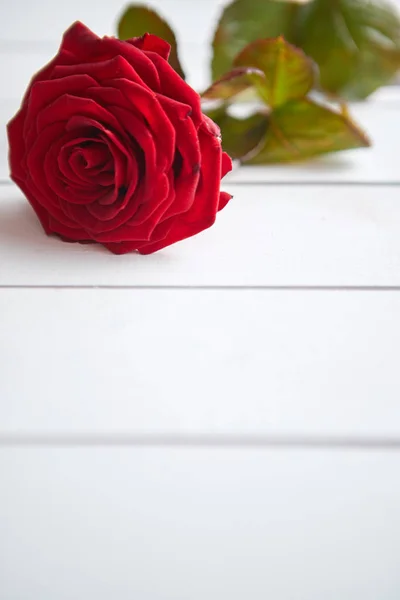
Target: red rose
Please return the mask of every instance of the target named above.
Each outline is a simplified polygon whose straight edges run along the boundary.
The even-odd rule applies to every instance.
[[[231,168],[231,160],[221,149],[219,128],[201,110],[199,95],[185,83],[167,62],[170,47],[164,40],[149,34],[125,42],[109,37],[99,38],[78,21],[64,35],[60,50],[54,59],[34,77],[25,95],[21,109],[8,125],[11,176],[27,197],[48,234],[57,234],[66,241],[98,242],[118,255],[134,250],[147,254],[202,231],[213,224],[217,212],[230,200],[230,195],[220,191],[220,180]]]

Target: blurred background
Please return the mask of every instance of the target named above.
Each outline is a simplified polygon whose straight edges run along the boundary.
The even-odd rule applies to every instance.
[[[123,11],[129,3],[122,0],[71,0],[60,2],[49,0],[13,0],[2,0],[0,11],[0,79],[3,88],[1,94],[2,98],[18,98],[23,94],[31,74],[39,68],[56,52],[62,34],[69,25],[76,20],[80,20],[99,35],[116,35],[117,22]],[[199,90],[204,88],[209,82],[209,65],[211,57],[211,42],[217,21],[225,5],[230,4],[229,0],[150,0],[143,3],[155,9],[166,18],[176,33],[180,50],[180,56],[190,84]],[[400,0],[389,0],[394,5],[400,9]]]

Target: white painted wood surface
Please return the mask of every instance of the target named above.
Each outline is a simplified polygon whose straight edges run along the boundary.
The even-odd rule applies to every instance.
[[[136,255],[113,256],[102,247],[63,243],[58,238],[45,236],[32,210],[15,186],[0,186],[0,255],[8,257],[0,262],[0,285],[71,286],[283,286],[400,286],[400,224],[399,187],[391,186],[261,185],[227,183],[224,188],[234,194],[234,198],[225,210],[219,214],[214,227],[193,238],[148,257]]]
[[[347,153],[293,166],[237,169],[223,187],[236,195],[211,230],[155,255],[114,257],[100,248],[67,244],[44,236],[29,206],[8,178],[5,124],[17,107],[29,79],[56,51],[62,31],[78,17],[100,34],[111,33],[123,1],[72,0],[56,5],[48,0],[16,0],[0,6],[0,368],[0,600],[71,600],[135,598],[142,600],[322,600],[399,600],[400,382],[398,363],[400,336],[400,243],[399,144],[400,94],[393,87],[380,91],[369,103],[352,105],[352,113],[374,140],[374,149]],[[222,3],[218,0],[202,0],[199,12],[189,0],[164,0],[155,4],[175,24],[191,83],[200,90],[207,84],[209,52],[206,45]]]
[[[290,436],[383,437],[400,438],[400,381],[398,366],[400,350],[400,294],[387,292],[335,292],[236,290],[14,290],[2,290],[0,297],[0,338],[8,341],[1,358],[2,374],[0,381],[0,434],[64,434],[179,435]]]
[[[284,600],[398,600],[400,585],[400,523],[399,519],[400,481],[394,474],[400,470],[400,454],[382,453],[201,449],[73,449],[0,449],[0,469],[3,481],[0,516],[1,599],[77,600],[123,598],[191,600],[242,600],[246,598]]]

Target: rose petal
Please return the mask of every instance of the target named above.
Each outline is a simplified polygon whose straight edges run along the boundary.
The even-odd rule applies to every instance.
[[[143,36],[130,39],[125,41],[128,43],[133,45],[143,51],[151,51],[156,53],[166,60],[168,60],[170,55],[171,49],[170,44],[163,39],[155,35],[146,32]]]
[[[71,187],[65,190],[67,195],[60,193],[65,200],[61,205],[66,214],[82,226],[91,235],[100,232],[109,231],[125,222],[132,217],[133,211],[132,200],[138,181],[138,170],[135,158],[120,141],[114,133],[97,124],[102,135],[103,142],[108,143],[110,152],[114,157],[114,192],[110,199],[105,201],[99,197],[99,186],[97,186],[97,197],[98,203],[83,206],[75,202],[71,203],[69,192],[75,188]],[[68,124],[74,127],[95,125],[93,121],[84,117],[73,117]],[[82,192],[83,197],[91,197],[87,192]],[[122,187],[125,188],[123,195],[119,193]],[[76,193],[79,198],[81,194],[77,189]]]
[[[138,145],[143,152],[142,167],[143,172],[142,175],[150,185],[153,185],[154,180],[157,179],[157,174],[162,170],[159,161],[160,152],[157,156],[156,143],[149,129],[143,121],[133,114],[120,107],[115,106],[112,111],[118,119],[125,124],[126,130],[130,136],[132,141]]]
[[[99,37],[80,21],[75,21],[64,33],[61,44],[61,48],[80,59],[81,59],[83,51],[86,57],[92,48],[96,49],[100,41]]]
[[[75,222],[75,218],[70,213],[68,206],[70,204],[80,206],[85,206],[95,202],[107,191],[99,185],[84,186],[80,184],[77,185],[74,181],[68,182],[64,182],[55,168],[55,157],[50,149],[45,158],[44,165],[44,172],[49,186],[57,198],[57,203],[66,215]],[[77,223],[84,228],[84,223]]]
[[[221,136],[221,131],[218,125],[210,118],[206,115],[203,115],[202,120],[202,128],[206,130],[209,134],[215,137],[220,138]]]
[[[140,204],[137,211],[134,215],[135,216],[126,223],[130,226],[135,226],[145,222],[149,219],[154,219],[154,214],[157,214],[158,221],[162,221],[165,217],[166,213],[175,202],[175,189],[173,175],[170,171],[169,175],[163,174],[161,176],[161,181],[157,181],[157,183],[149,193],[150,197]],[[163,210],[159,209],[162,204]],[[157,222],[153,225],[156,226]]]
[[[87,187],[91,186],[93,183],[82,171],[74,169],[70,162],[72,153],[80,148],[81,144],[104,145],[104,142],[100,139],[91,139],[87,137],[76,137],[76,131],[71,131],[64,134],[63,137],[56,141],[52,147],[51,152],[57,159],[57,165],[60,171],[60,173],[66,183],[69,182],[73,184],[81,185]],[[113,164],[109,164],[109,168],[113,168]],[[100,175],[101,171],[97,174]],[[114,179],[112,178],[111,184]]]
[[[160,83],[160,93],[184,104],[188,104],[192,110],[192,118],[196,126],[199,126],[203,118],[199,94],[188,85],[173,68],[169,63],[157,54],[153,52],[145,52],[154,64],[158,71]]]
[[[11,119],[7,126],[7,130],[9,145],[9,160],[11,175],[13,179],[17,178],[20,180],[24,180],[26,176],[25,157],[26,148],[23,133],[25,115],[23,111],[19,111],[12,120]]]
[[[221,211],[228,203],[232,198],[232,195],[226,192],[221,192],[218,206],[218,211]]]
[[[36,119],[39,112],[49,105],[55,102],[61,95],[68,94],[81,95],[88,87],[97,85],[96,80],[85,74],[77,74],[58,79],[42,81],[37,82],[33,84],[26,110],[24,133],[23,134],[26,140],[28,146],[35,138],[38,131]]]
[[[65,145],[65,141],[71,136],[63,136],[60,140],[56,140],[49,148],[44,158],[44,174],[46,178],[46,183],[52,191],[57,199],[57,205],[62,206],[61,199],[70,202],[78,204],[87,204],[95,201],[100,196],[99,185],[93,185],[93,182],[89,183],[84,181],[76,174],[77,170],[70,155],[68,161],[60,159],[71,149]],[[65,177],[65,173],[71,174],[71,177]],[[60,153],[60,146],[65,149]],[[63,166],[63,171],[60,167],[61,163]]]
[[[85,167],[86,171],[101,167],[109,161],[110,155],[106,145],[102,143],[99,143],[99,140],[94,140],[93,142],[80,149],[80,153],[82,157],[86,163]]]
[[[232,161],[230,157],[227,153],[223,152],[222,154],[221,175],[221,179],[225,177],[232,169],[233,165],[232,166]]]
[[[100,140],[109,147],[109,151],[114,159],[114,173],[115,185],[118,187],[127,183],[126,174],[126,168],[122,168],[125,163],[129,163],[135,160],[134,154],[129,151],[129,146],[124,145],[118,135],[113,131],[104,126],[94,119],[83,116],[75,116],[70,119],[66,125],[66,130],[68,131],[89,129],[96,130]]]

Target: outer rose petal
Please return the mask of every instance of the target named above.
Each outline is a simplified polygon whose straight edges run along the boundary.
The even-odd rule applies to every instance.
[[[203,117],[199,94],[188,85],[173,68],[169,63],[157,54],[153,52],[146,52],[146,54],[152,61],[157,69],[159,76],[161,92],[164,95],[180,102],[184,104],[188,104],[192,110],[192,118],[196,126],[201,124]]]
[[[221,136],[221,131],[218,125],[213,121],[206,115],[203,115],[202,122],[202,127],[211,135],[215,137],[220,138]]]
[[[10,146],[10,155],[11,177],[19,177],[23,178],[26,175],[22,172],[24,169],[24,160],[20,154],[25,152],[25,141],[22,133],[26,117],[27,106],[30,99],[31,91],[34,84],[38,82],[48,80],[52,72],[56,65],[63,65],[72,63],[74,59],[72,55],[67,52],[59,52],[50,62],[34,75],[26,91],[22,101],[20,110],[17,113],[9,122],[7,126],[9,140],[14,141]]]
[[[51,79],[34,83],[31,90],[27,112],[28,120],[30,114],[35,115],[43,108],[55,101],[61,96],[65,94],[75,94],[80,95],[88,88],[92,86],[99,86],[94,78],[86,74],[74,74],[69,76],[57,79]]]
[[[224,152],[223,152],[222,156],[221,173],[221,179],[225,177],[232,169],[232,161],[228,154]]]
[[[75,21],[66,31],[63,36],[60,49],[64,50],[80,59],[82,52],[85,48],[87,56],[89,50],[97,47],[100,40],[99,36],[98,36],[82,23],[79,21]]]
[[[221,180],[229,172],[232,170],[232,161],[227,153],[223,152],[222,154],[221,169]],[[221,192],[220,195],[219,203],[218,207],[218,211],[222,210],[232,198],[232,195],[226,192]]]
[[[21,110],[25,108],[28,102],[30,94],[31,89],[34,83],[41,81],[48,80],[51,76],[51,74],[56,66],[63,65],[74,64],[75,60],[74,56],[69,53],[65,51],[61,51],[46,65],[39,71],[32,78],[23,98],[21,106]]]
[[[221,192],[218,206],[218,211],[222,210],[228,203],[232,198],[232,195],[226,192]]]
[[[146,32],[143,36],[130,39],[125,41],[144,51],[151,51],[156,53],[166,60],[168,60],[170,55],[171,47],[169,43],[155,35]]]
[[[23,180],[26,175],[26,169],[24,168],[25,162],[25,144],[23,134],[25,116],[23,112],[19,111],[13,119],[7,124],[8,137],[10,141],[9,160],[11,175],[12,179],[16,180],[17,178]]]

